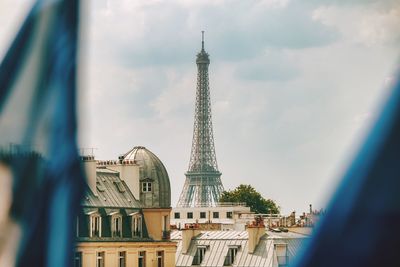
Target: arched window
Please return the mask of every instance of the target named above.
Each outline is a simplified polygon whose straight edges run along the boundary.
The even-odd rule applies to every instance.
[[[122,216],[118,214],[114,215],[112,215],[112,237],[122,237]]]
[[[94,214],[90,216],[90,237],[101,237],[101,216],[98,214]]]
[[[140,214],[136,214],[132,216],[132,237],[142,237],[142,216]]]

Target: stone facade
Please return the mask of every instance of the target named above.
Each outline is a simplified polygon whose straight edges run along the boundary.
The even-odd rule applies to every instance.
[[[136,147],[117,160],[101,161],[96,161],[93,156],[83,156],[82,160],[87,174],[88,186],[86,195],[82,205],[82,210],[76,220],[76,236],[77,242],[74,261],[74,266],[81,267],[123,267],[127,266],[148,267],[161,267],[174,266],[176,249],[176,243],[170,240],[170,189],[169,178],[165,168],[159,159],[152,153],[144,147]]]

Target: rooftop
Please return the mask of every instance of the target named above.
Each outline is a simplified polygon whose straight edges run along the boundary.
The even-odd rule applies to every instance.
[[[238,247],[235,261],[232,266],[274,266],[274,245],[279,244],[286,243],[288,248],[288,253],[289,259],[293,258],[302,246],[308,236],[292,232],[282,233],[276,233],[267,231],[267,235],[263,235],[253,254],[247,252],[249,244],[247,231],[202,231],[200,235],[192,239],[191,246],[186,254],[182,253],[182,231],[172,231],[170,240],[178,242],[176,258],[176,266],[191,266],[198,246],[208,247],[200,266],[223,266],[225,258],[230,247]]]
[[[132,193],[129,189],[125,182],[120,179],[118,172],[105,168],[97,168],[97,177],[96,190],[97,195],[88,188],[87,187],[87,192],[82,204],[83,207],[104,207],[127,208],[141,208],[141,203],[135,199]]]

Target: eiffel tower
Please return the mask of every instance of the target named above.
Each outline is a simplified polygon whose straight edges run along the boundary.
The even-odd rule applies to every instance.
[[[198,71],[197,78],[195,112],[193,138],[192,143],[191,154],[188,171],[185,173],[186,177],[185,183],[178,202],[178,207],[189,207],[216,206],[219,198],[224,189],[220,178],[221,174],[218,169],[215,150],[212,126],[212,120],[210,94],[208,70],[210,62],[209,55],[204,49],[204,31],[202,31],[202,49],[197,55],[196,62]]]

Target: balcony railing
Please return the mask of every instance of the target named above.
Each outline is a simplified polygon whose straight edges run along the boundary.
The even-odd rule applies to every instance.
[[[100,237],[100,231],[98,230],[92,230],[91,236],[94,237]]]
[[[113,231],[112,233],[112,237],[122,237],[122,235],[121,231]]]
[[[132,234],[133,237],[141,237],[142,236],[141,231],[133,231]]]
[[[245,207],[246,205],[246,203],[244,202],[219,202],[215,205],[218,207],[229,207],[240,206]]]

